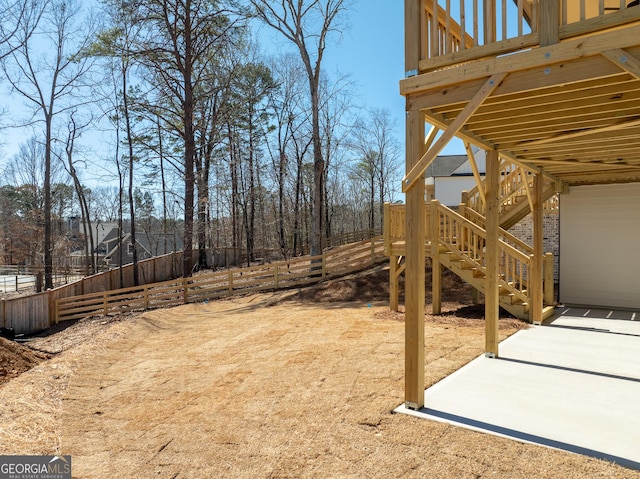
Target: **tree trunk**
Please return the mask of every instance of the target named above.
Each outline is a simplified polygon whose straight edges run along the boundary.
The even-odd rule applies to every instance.
[[[184,178],[185,186],[184,213],[185,217],[184,224],[183,278],[190,277],[193,267],[193,230],[194,186],[195,182],[194,173],[195,144],[194,125],[194,96],[192,80],[193,54],[191,22],[191,2],[187,1],[185,7],[185,14],[183,38],[185,43],[184,69],[183,73],[184,103],[183,107],[184,115],[184,140],[185,144],[184,161]]]
[[[164,155],[162,138],[162,134],[160,126],[160,120],[158,116],[157,121],[158,149],[160,168],[162,195],[163,221],[163,254],[168,254],[167,234],[167,189],[164,166]]]
[[[132,134],[128,102],[126,69],[123,65],[122,71],[123,93],[123,105],[125,120],[129,158],[129,182],[128,194],[130,218],[130,229],[132,249],[133,273],[133,285],[138,287],[139,283],[138,261],[136,235],[136,222],[134,196],[133,192],[134,164],[134,158]]]
[[[46,129],[45,136],[45,162],[44,185],[44,273],[45,289],[53,289],[53,266],[52,251],[53,245],[52,236],[51,213],[51,159],[52,137],[52,107],[45,114]]]
[[[319,92],[318,83],[315,77],[310,79],[311,85],[312,115],[313,162],[313,174],[314,179],[312,203],[312,221],[311,244],[311,255],[314,256],[322,254],[323,242],[323,233],[324,213],[323,209],[324,173],[324,164],[320,133],[319,110]]]
[[[287,252],[284,227],[284,186],[285,172],[286,158],[285,154],[282,150],[280,153],[280,159],[278,171],[278,224],[279,246],[281,254],[284,259],[288,258]]]

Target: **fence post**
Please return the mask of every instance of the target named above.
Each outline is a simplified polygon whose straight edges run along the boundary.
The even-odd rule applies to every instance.
[[[55,311],[55,306],[53,302],[53,297],[51,288],[46,291],[47,297],[47,309],[48,323],[51,327],[52,323],[56,322]]]
[[[186,277],[184,278],[183,279],[183,300],[184,304],[187,304],[188,302],[188,278]]]
[[[326,253],[323,253],[322,256],[322,278],[325,279],[326,279],[327,273],[327,260]]]
[[[275,284],[275,288],[278,288],[279,286],[279,267],[278,263],[275,263],[274,276]]]
[[[106,290],[103,294],[103,303],[104,311],[103,316],[107,316],[108,312],[108,299],[107,292]]]
[[[53,299],[54,320],[54,324],[58,324],[59,322],[59,316],[58,303],[57,299]]]
[[[6,301],[7,300],[3,299],[1,301],[1,309],[0,309],[2,317],[3,325],[3,327],[6,327]]]
[[[149,296],[148,291],[149,287],[146,285],[145,285],[143,290],[144,306],[144,310],[147,310],[149,301],[148,300]]]
[[[375,263],[375,244],[374,239],[372,236],[370,240],[371,242],[371,265],[374,265]]]
[[[233,274],[231,269],[229,269],[228,272],[228,282],[229,294],[233,294]]]

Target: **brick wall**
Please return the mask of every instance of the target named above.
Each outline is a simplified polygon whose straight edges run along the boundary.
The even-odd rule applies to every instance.
[[[544,239],[544,251],[553,253],[554,257],[554,282],[558,283],[559,277],[558,273],[559,269],[559,214],[545,214],[543,218],[544,225],[543,229]],[[533,245],[533,230],[532,215],[530,214],[511,228],[509,232],[529,245]]]

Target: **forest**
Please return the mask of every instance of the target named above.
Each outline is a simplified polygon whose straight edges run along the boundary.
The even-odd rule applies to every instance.
[[[88,3],[79,0],[0,0],[0,84],[5,89],[0,116],[0,144],[20,130],[33,133],[21,139],[18,153],[3,159],[0,180],[0,265],[30,265],[43,270],[45,287],[50,288],[54,269],[70,267],[71,254],[81,259],[83,271],[89,275],[107,266],[99,253],[99,226],[114,226],[112,265],[138,261],[143,242],[148,253],[161,254],[174,250],[197,250],[197,255],[184,255],[182,274],[187,277],[198,267],[207,267],[207,251],[229,249],[245,264],[262,257],[283,258],[319,253],[339,235],[359,231],[380,232],[384,202],[394,201],[394,187],[399,179],[401,147],[394,133],[395,124],[389,111],[372,105],[357,105],[357,88],[346,73],[328,73],[323,62],[339,36],[347,32],[354,3],[347,0],[102,0]],[[285,48],[273,52],[259,40],[263,30],[276,34]]]

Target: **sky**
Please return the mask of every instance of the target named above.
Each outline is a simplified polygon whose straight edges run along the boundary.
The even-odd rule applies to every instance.
[[[404,7],[402,2],[385,0],[353,0],[353,5],[348,13],[347,26],[340,37],[334,34],[327,46],[323,63],[323,69],[334,77],[340,75],[349,75],[351,80],[355,83],[358,96],[353,102],[368,108],[383,108],[388,110],[396,122],[395,134],[402,149],[402,154],[404,159],[405,127],[405,100],[399,93],[399,81],[404,77]],[[269,34],[268,27],[262,27],[258,37],[263,38],[271,36],[270,44],[262,46],[266,50],[286,50],[292,48],[282,37],[277,37],[275,32]],[[10,129],[9,137],[5,136],[5,143],[2,149],[2,157],[7,158],[18,152],[19,138],[26,139],[30,133],[23,137]],[[447,146],[441,154],[464,154],[464,148],[459,141]]]
[[[343,74],[349,74],[352,80],[356,82],[360,96],[357,102],[367,107],[388,109],[396,122],[396,136],[401,146],[404,156],[405,132],[405,101],[399,92],[399,82],[404,76],[404,3],[396,0],[355,0],[348,21],[348,26],[338,44],[332,42],[328,44],[325,54],[324,67],[329,74],[337,71]],[[441,154],[466,154],[461,141],[457,140],[450,143]]]

